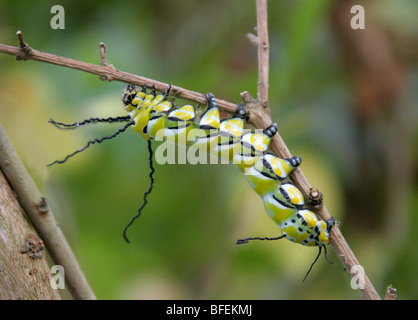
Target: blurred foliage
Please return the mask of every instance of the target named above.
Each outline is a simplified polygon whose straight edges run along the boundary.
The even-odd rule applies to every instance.
[[[245,177],[229,165],[156,165],[155,185],[146,209],[129,231],[131,244],[126,244],[122,237],[123,228],[135,213],[149,184],[146,142],[133,132],[128,132],[111,141],[93,147],[64,164],[46,168],[47,164],[77,149],[90,139],[111,134],[119,125],[93,125],[75,130],[59,130],[46,122],[50,118],[67,123],[87,118],[123,115],[120,98],[124,83],[100,81],[95,75],[32,61],[16,62],[13,56],[0,54],[0,121],[31,174],[48,199],[97,297],[104,299],[360,299],[360,293],[352,289],[348,277],[331,248],[328,256],[338,264],[332,266],[321,257],[306,282],[301,281],[318,251],[285,241],[235,246],[235,239],[250,236],[277,236],[280,230],[270,221],[259,198],[250,188]],[[339,221],[343,233],[375,287],[382,296],[390,283],[397,289],[399,299],[418,299],[416,238],[418,197],[415,171],[404,212],[394,212],[393,223],[375,230],[366,230],[350,219],[350,201],[345,192],[346,181],[353,173],[357,139],[351,107],[353,102],[352,79],[345,69],[329,17],[332,0],[290,1],[269,1],[270,73],[270,101],[273,119],[279,123],[279,130],[291,152],[303,158],[302,169],[312,185],[323,191],[328,209]],[[35,3],[19,0],[1,0],[0,5],[0,43],[17,46],[16,31],[22,30],[25,40],[35,49],[92,63],[100,64],[97,44],[102,41],[108,46],[107,59],[118,69],[204,93],[211,92],[217,97],[233,102],[240,102],[239,92],[248,90],[256,97],[257,73],[257,49],[246,39],[246,34],[255,30],[256,18],[254,1],[168,1],[44,1]],[[380,1],[379,12],[373,12],[402,39],[413,37],[415,17],[401,12],[416,12],[417,6],[413,1]],[[406,112],[409,119],[417,119],[417,75],[416,60],[404,60],[404,65],[411,85],[405,90]],[[65,30],[52,30],[50,7],[59,3],[65,7]],[[413,148],[409,153],[416,169],[417,149]]]

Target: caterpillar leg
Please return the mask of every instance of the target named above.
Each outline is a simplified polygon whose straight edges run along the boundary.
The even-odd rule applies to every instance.
[[[74,129],[83,125],[91,123],[100,123],[105,122],[109,123],[120,122],[127,122],[131,120],[131,116],[117,116],[119,117],[98,118],[90,118],[82,121],[69,124],[64,123],[55,121],[51,118],[48,122],[54,124],[57,128],[62,129]]]
[[[267,241],[275,240],[279,240],[284,238],[287,236],[284,234],[278,237],[271,238],[265,237],[254,237],[250,238],[238,239],[236,242],[236,244],[242,244],[250,242],[248,241],[257,240],[269,240]]]
[[[128,128],[135,122],[131,121],[130,121],[123,127],[112,134],[108,136],[106,136],[100,139],[96,139],[88,141],[88,143],[83,147],[68,155],[62,160],[57,160],[47,165],[47,166],[51,166],[57,163],[61,163],[60,164],[65,162],[70,158],[79,153],[85,150],[92,145],[97,143],[101,143],[107,140],[113,139],[115,137],[121,133],[125,132],[127,128]]]
[[[167,100],[168,97],[172,86],[172,82],[171,84],[170,82],[163,94],[163,100]]]

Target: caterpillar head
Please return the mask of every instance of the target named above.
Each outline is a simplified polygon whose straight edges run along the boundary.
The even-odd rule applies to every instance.
[[[132,84],[128,84],[125,88],[121,99],[124,104],[124,107],[125,111],[130,112],[136,109],[136,108],[140,108],[140,104],[144,99],[146,95],[146,94],[145,90],[139,90]]]
[[[121,97],[122,102],[126,105],[132,105],[132,103],[138,91],[135,86],[136,85],[130,84],[128,84],[125,88],[123,93],[122,94],[122,99]]]
[[[328,234],[328,239],[329,237],[329,233],[330,235],[331,230],[336,223],[335,219],[332,216],[331,218],[325,221],[326,225],[326,231]],[[329,244],[329,241],[328,242]]]
[[[319,235],[318,236],[319,240],[319,244],[317,245],[328,245],[329,243],[330,233],[332,228],[336,223],[334,218],[332,216],[330,219],[323,221],[325,220],[319,220],[318,224],[320,227]]]
[[[283,223],[285,224],[281,226],[283,231],[287,233],[289,239],[298,243],[308,246],[324,246],[329,244],[330,233],[332,228],[335,224],[335,220],[332,217],[328,220],[320,220],[311,210],[305,209],[299,209],[296,215],[297,219],[288,220]]]

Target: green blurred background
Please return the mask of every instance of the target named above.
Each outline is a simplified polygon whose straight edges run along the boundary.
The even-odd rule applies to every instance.
[[[304,283],[302,279],[318,251],[286,241],[258,242],[236,247],[236,239],[251,236],[277,236],[281,231],[268,217],[261,201],[238,171],[229,165],[156,165],[155,186],[143,215],[129,230],[130,245],[122,239],[123,228],[135,213],[149,184],[146,142],[131,130],[108,142],[93,147],[64,164],[46,168],[47,164],[76,150],[88,141],[114,132],[120,124],[91,125],[75,130],[59,130],[47,122],[49,118],[67,123],[89,118],[124,115],[120,98],[125,83],[103,81],[91,74],[32,61],[17,62],[13,56],[0,54],[0,121],[29,171],[48,200],[98,299],[361,299],[360,293],[351,288],[349,278],[332,249],[328,258],[338,263],[333,267],[322,257]],[[381,297],[389,283],[398,289],[398,299],[418,299],[417,238],[414,232],[418,229],[417,146],[417,2],[412,0],[340,1],[321,0],[303,1],[269,1],[270,75],[269,96],[273,119],[292,154],[302,156],[301,168],[311,184],[323,192],[328,209],[339,222],[341,230]],[[103,41],[108,47],[107,59],[118,69],[204,93],[212,92],[216,97],[238,103],[241,91],[249,90],[256,97],[257,77],[257,50],[246,37],[256,26],[255,1],[189,1],[185,0],[131,1],[45,1],[39,2],[0,0],[0,44],[17,45],[16,31],[21,30],[26,41],[35,49],[96,64],[100,63],[98,43]],[[364,4],[366,9],[366,30],[352,30],[350,9],[353,4]],[[65,30],[52,30],[50,8],[57,3],[65,7]]]

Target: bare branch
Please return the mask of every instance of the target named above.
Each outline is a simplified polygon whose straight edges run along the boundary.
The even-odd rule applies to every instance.
[[[118,70],[109,65],[101,66],[51,54],[32,49],[30,55],[26,56],[24,60],[32,60],[74,69],[98,75],[102,79],[106,78],[109,81],[119,81],[127,83],[131,83],[140,86],[146,86],[151,89],[155,85],[155,89],[163,93],[169,84],[139,76]],[[172,85],[170,92],[173,95],[177,97],[193,101],[205,105],[207,102],[205,94],[200,93],[185,89],[181,87]],[[223,100],[217,99],[218,106],[223,112],[234,113],[237,105]],[[20,56],[21,54],[21,49],[17,47],[0,44],[0,52],[13,55]]]
[[[257,14],[258,50],[258,66],[259,70],[258,89],[258,99],[262,105],[266,108],[268,107],[268,99],[269,77],[269,44],[268,35],[267,12],[267,0],[256,0]]]

